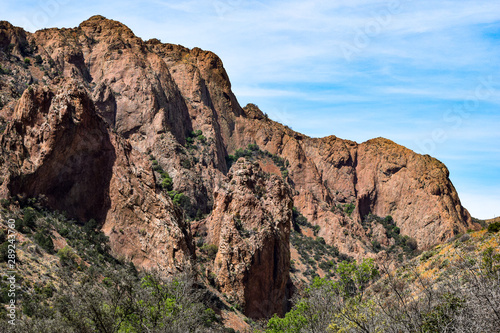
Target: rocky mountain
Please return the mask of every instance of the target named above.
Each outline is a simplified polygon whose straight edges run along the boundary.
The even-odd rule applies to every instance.
[[[335,137],[310,138],[270,119],[255,105],[240,106],[232,91],[230,82],[221,60],[211,52],[162,43],[157,39],[142,41],[126,25],[95,15],[74,29],[47,29],[29,33],[4,21],[0,22],[0,114],[2,131],[0,138],[0,197],[43,197],[50,208],[65,211],[82,223],[94,218],[109,238],[113,253],[145,269],[156,268],[167,274],[198,265],[205,245],[216,246],[216,252],[203,267],[207,276],[214,275],[213,285],[240,305],[248,316],[257,318],[284,313],[293,282],[290,278],[290,232],[293,224],[292,208],[301,213],[316,237],[345,255],[357,258],[371,257],[383,260],[394,241],[389,230],[373,222],[372,216],[391,216],[394,232],[414,242],[419,249],[425,249],[476,226],[461,203],[444,164],[427,155],[423,156],[386,139],[378,138],[360,144]],[[374,251],[374,241],[386,247]]]

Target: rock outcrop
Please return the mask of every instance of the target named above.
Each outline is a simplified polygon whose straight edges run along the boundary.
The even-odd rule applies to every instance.
[[[342,252],[358,257],[366,256],[370,249],[364,245],[368,239],[361,225],[364,217],[371,213],[380,216],[391,215],[404,234],[416,239],[420,248],[426,248],[443,241],[474,226],[469,213],[462,207],[457,193],[449,179],[449,171],[441,162],[429,156],[420,155],[389,140],[381,138],[374,139],[361,144],[331,136],[319,139],[307,137],[284,126],[267,119],[253,104],[244,108],[245,116],[237,118],[232,138],[233,142],[240,142],[241,147],[253,142],[263,149],[280,156],[289,162],[288,176],[295,192],[294,203],[299,209],[313,224],[322,227],[319,235],[338,247]],[[352,214],[345,214],[346,207],[351,204],[355,207]]]
[[[239,159],[228,174],[228,184],[216,190],[214,210],[206,222],[208,233],[207,242],[217,245],[218,249],[213,272],[220,290],[239,303],[247,316],[255,318],[268,317],[275,313],[282,315],[286,312],[290,262],[290,253],[289,242],[291,222],[292,200],[289,188],[279,177],[264,174],[257,163],[247,162],[243,159]]]
[[[190,231],[185,224],[182,213],[172,202],[169,197],[157,191],[150,163],[146,157],[133,149],[125,139],[112,133],[97,113],[90,97],[80,84],[71,80],[60,83],[58,87],[36,86],[26,90],[18,102],[4,134],[0,136],[3,180],[0,189],[3,196],[19,195],[25,197],[44,196],[50,207],[64,211],[84,222],[92,218],[101,223],[104,231],[110,238],[111,245],[115,253],[145,268],[158,268],[162,271],[171,272],[184,269],[190,263],[193,247]]]

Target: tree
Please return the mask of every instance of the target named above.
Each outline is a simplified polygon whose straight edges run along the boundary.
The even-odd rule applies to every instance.
[[[378,276],[378,272],[372,259],[366,259],[359,264],[355,262],[341,262],[335,271],[337,280],[334,281],[316,277],[306,291],[305,296],[296,302],[292,310],[283,318],[273,317],[268,323],[266,333],[272,333],[327,332],[328,330],[347,331],[352,328],[358,328],[362,330],[369,329],[373,326],[371,319],[375,306],[373,302],[365,299],[364,292],[369,284]]]

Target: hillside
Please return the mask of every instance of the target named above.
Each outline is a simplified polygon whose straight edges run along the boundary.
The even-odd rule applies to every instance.
[[[266,333],[335,332],[498,332],[500,300],[500,253],[499,249],[500,233],[500,223],[494,228],[466,233],[430,249],[396,269],[390,269],[388,263],[376,265],[372,260],[350,263],[344,262],[335,268],[336,280],[316,278],[300,297],[296,297],[293,309],[283,318],[274,317],[266,324]]]
[[[479,227],[461,204],[445,165],[428,155],[422,156],[387,139],[377,138],[360,144],[335,137],[310,138],[270,119],[255,105],[240,106],[232,91],[230,82],[221,60],[211,52],[163,43],[155,39],[143,41],[123,24],[95,15],[72,29],[47,29],[29,33],[4,21],[0,22],[0,143],[0,198],[7,199],[42,198],[46,209],[62,211],[81,225],[95,219],[99,230],[109,239],[110,253],[142,270],[155,269],[164,278],[193,269],[201,271],[215,291],[224,294],[248,316],[256,319],[286,314],[290,296],[317,275],[331,275],[331,267],[345,259],[373,258],[382,263],[397,257],[402,261],[470,229]]]

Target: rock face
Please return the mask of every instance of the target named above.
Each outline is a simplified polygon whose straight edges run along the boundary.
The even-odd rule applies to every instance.
[[[70,82],[61,82],[58,87],[35,87],[26,90],[18,103],[4,134],[0,138],[2,143],[1,154],[3,159],[2,170],[4,177],[0,190],[4,197],[11,195],[30,197],[44,196],[51,207],[65,211],[82,221],[94,218],[101,222],[115,252],[141,266],[168,271],[185,268],[189,263],[193,250],[191,235],[182,218],[182,213],[173,204],[169,197],[156,192],[153,174],[148,160],[141,154],[133,150],[129,143],[109,131],[103,119],[99,117],[88,94],[82,86],[70,80]]]
[[[426,248],[473,227],[470,215],[461,205],[457,193],[448,177],[450,173],[441,162],[429,156],[422,156],[387,139],[379,138],[359,144],[332,136],[319,139],[311,138],[295,132],[286,127],[265,118],[255,106],[251,105],[244,108],[245,116],[237,118],[231,142],[241,142],[240,147],[254,142],[260,147],[289,161],[288,176],[295,191],[294,204],[313,224],[321,227],[319,235],[338,247],[342,252],[358,257],[366,256],[370,249],[364,244],[368,240],[360,222],[370,213],[381,216],[392,215],[402,233],[416,239],[420,248]],[[352,214],[346,214],[345,209],[351,203],[354,207]]]
[[[271,120],[254,105],[241,108],[231,90],[231,84],[220,59],[211,52],[162,43],[157,40],[141,41],[126,25],[96,15],[73,29],[45,29],[32,34],[5,22],[0,22],[0,127],[5,129],[0,135],[1,196],[21,195],[30,196],[45,195],[51,207],[67,211],[82,222],[96,218],[110,239],[112,250],[145,268],[158,267],[166,272],[174,272],[192,264],[194,249],[188,220],[204,215],[210,242],[220,247],[214,265],[218,287],[243,305],[246,313],[255,318],[283,312],[288,278],[290,213],[293,204],[314,225],[320,227],[318,235],[344,253],[358,258],[376,255],[368,245],[371,239],[361,223],[367,215],[392,216],[402,234],[415,238],[420,248],[425,248],[474,226],[468,213],[462,206],[444,165],[432,157],[419,155],[386,139],[379,138],[360,144],[335,137],[310,138]],[[264,169],[279,174],[280,167],[285,181],[267,176],[255,165],[239,161],[230,171],[226,157],[254,143],[277,161],[286,161],[279,167],[267,164]],[[388,243],[383,228],[375,231],[378,242]],[[166,173],[172,178],[171,188],[161,189]]]
[[[220,290],[236,300],[245,310],[246,315],[255,318],[268,317],[275,313],[283,315],[286,310],[287,292],[287,284],[289,280],[290,254],[289,244],[292,202],[290,191],[287,185],[277,176],[265,176],[257,163],[246,162],[241,158],[231,169],[228,175],[228,185],[215,191],[215,201],[214,210],[206,222],[208,229],[208,242],[218,246],[218,252],[214,264],[214,273]]]

